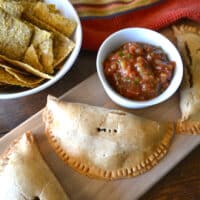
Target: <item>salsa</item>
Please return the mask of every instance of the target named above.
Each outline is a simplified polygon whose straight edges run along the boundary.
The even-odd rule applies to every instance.
[[[128,42],[123,45],[117,50],[111,53],[106,59],[103,64],[104,70],[105,75],[108,81],[115,90],[121,95],[130,99],[137,100],[148,100],[154,98],[160,94],[168,87],[173,75],[176,64],[175,62],[169,60],[165,52],[159,47],[153,46],[148,44],[132,42]]]

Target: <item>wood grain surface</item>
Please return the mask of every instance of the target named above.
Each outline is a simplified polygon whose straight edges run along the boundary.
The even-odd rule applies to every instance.
[[[167,154],[156,166],[146,173],[136,177],[128,179],[122,179],[114,181],[102,181],[94,179],[90,179],[77,173],[61,161],[49,145],[44,134],[44,123],[42,123],[42,111],[41,111],[14,129],[0,140],[0,154],[4,151],[13,140],[21,135],[24,131],[31,130],[35,136],[40,149],[46,161],[61,183],[64,189],[71,199],[76,200],[91,200],[89,199],[101,200],[106,197],[110,200],[116,200],[120,199],[127,200],[135,200],[142,196],[141,195],[146,193],[148,189],[164,176],[168,172],[175,167],[175,165],[179,162],[200,143],[200,137],[189,135],[175,135],[171,145]],[[84,81],[68,92],[62,95],[62,99],[66,101],[79,102],[111,108],[120,108],[110,100],[105,93],[96,74],[95,74]],[[151,119],[163,121],[176,119],[180,114],[178,107],[178,96],[174,95],[172,98],[158,105],[143,109],[135,110],[128,110],[140,116],[144,116]],[[166,113],[163,115],[160,113]]]
[[[0,100],[0,135],[5,134],[42,108],[43,108],[46,102],[46,98],[47,94],[51,94],[55,96],[60,96],[78,83],[85,79],[96,71],[95,65],[96,53],[82,50],[76,62],[70,72],[66,74],[64,78],[59,81],[51,87],[37,94],[31,96],[13,100]],[[193,152],[180,163],[168,174],[149,190],[140,200],[152,200],[156,199],[163,200],[200,200],[200,145]]]
[[[182,161],[168,174],[161,180],[140,199],[141,200],[174,200],[199,200],[200,198],[200,146],[199,146],[187,157]]]

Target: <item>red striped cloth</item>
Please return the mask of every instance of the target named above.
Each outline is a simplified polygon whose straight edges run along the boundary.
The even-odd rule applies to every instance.
[[[128,27],[144,27],[153,29],[157,30],[170,24],[182,18],[188,18],[200,22],[200,0],[165,0],[160,3],[151,7],[116,16],[110,17],[95,18],[81,19],[83,30],[83,48],[90,50],[97,50],[105,38],[112,33],[120,29]]]
[[[147,6],[151,6],[151,5],[159,2],[163,0],[71,0],[71,1],[76,9],[80,17],[91,17],[115,15],[120,13],[129,11],[141,8],[140,9]]]

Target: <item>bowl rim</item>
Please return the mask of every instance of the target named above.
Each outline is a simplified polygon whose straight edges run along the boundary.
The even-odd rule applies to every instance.
[[[120,30],[113,33],[106,38],[101,45],[99,49],[97,54],[96,63],[97,73],[101,83],[108,96],[117,104],[123,107],[132,109],[136,109],[148,107],[161,103],[167,100],[168,99],[176,92],[180,85],[182,81],[183,75],[183,63],[180,54],[174,44],[167,38],[163,35],[156,31],[147,28],[135,27],[131,27],[127,28],[121,29]],[[168,88],[163,92],[157,96],[149,100],[142,101],[132,100],[122,96],[114,90],[107,80],[104,74],[103,69],[101,57],[102,53],[104,50],[105,45],[106,45],[115,37],[116,37],[121,34],[121,35],[127,31],[131,31],[135,32],[140,31],[145,32],[149,34],[155,34],[167,42],[175,51],[177,55],[176,59],[176,63],[178,59],[178,61],[179,67],[175,69],[177,70],[172,79],[170,83],[172,86],[168,86]],[[169,51],[166,52],[165,49],[163,49],[167,54]],[[172,82],[176,77],[176,81]]]
[[[72,2],[66,1],[62,1],[63,4],[67,4],[66,5],[65,7],[70,10],[71,10],[72,15],[74,16],[74,20],[76,21],[77,25],[75,32],[72,34],[77,34],[78,36],[76,42],[75,47],[68,57],[67,60],[68,63],[63,62],[63,67],[59,70],[53,78],[48,80],[40,85],[34,88],[27,89],[24,91],[22,91],[14,93],[0,93],[0,99],[14,99],[27,96],[32,95],[41,91],[51,86],[63,77],[72,67],[75,61],[78,56],[81,49],[82,43],[82,28],[81,24],[80,19],[77,12],[71,3]]]

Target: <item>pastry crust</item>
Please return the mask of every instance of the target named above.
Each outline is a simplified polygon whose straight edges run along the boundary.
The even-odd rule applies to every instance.
[[[53,174],[43,159],[34,140],[32,133],[27,133],[23,135],[18,139],[14,141],[0,158],[0,183],[1,187],[0,194],[0,199],[5,200],[14,200],[12,199],[21,200],[35,199],[46,200],[68,200],[68,199],[62,188]]]
[[[179,133],[184,133],[195,134],[193,135],[197,134],[200,134],[200,122],[194,121],[195,122],[189,121],[178,121],[176,124],[176,133],[181,134]]]
[[[184,69],[184,77],[180,91],[180,107],[182,115],[181,119],[176,123],[176,129],[177,133],[186,133],[199,134],[200,132],[199,124],[200,120],[200,81],[199,77],[200,71],[200,29],[194,26],[184,25],[174,26],[173,27],[174,32],[177,39],[177,45],[180,52],[182,56],[185,68]]]
[[[162,157],[167,153],[171,140],[173,137],[173,124],[163,124],[138,117],[128,113],[117,110],[111,110],[82,104],[62,102],[53,97],[49,97],[44,115],[44,119],[46,126],[46,134],[49,142],[55,151],[63,161],[79,173],[90,177],[109,180],[136,176],[145,172],[157,164]]]

